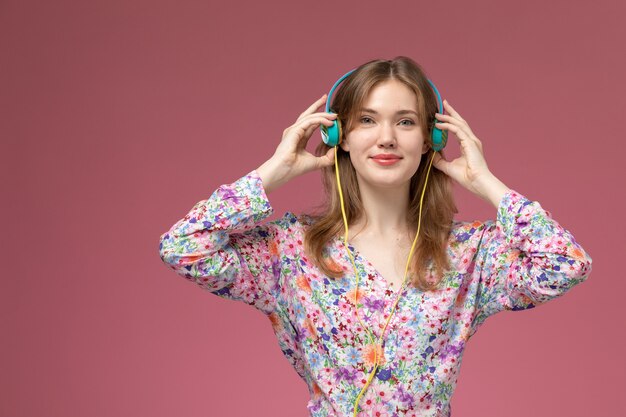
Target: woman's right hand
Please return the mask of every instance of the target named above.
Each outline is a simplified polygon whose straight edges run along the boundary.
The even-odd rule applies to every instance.
[[[302,174],[334,164],[334,148],[329,149],[325,155],[317,157],[306,150],[307,143],[314,131],[322,124],[330,127],[337,116],[335,113],[315,112],[327,99],[325,94],[315,102],[299,116],[295,123],[284,130],[281,141],[272,157],[257,169],[267,193],[271,190]]]

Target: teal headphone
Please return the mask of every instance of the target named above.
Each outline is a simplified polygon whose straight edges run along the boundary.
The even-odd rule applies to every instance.
[[[342,133],[341,121],[337,118],[331,126],[321,125],[320,129],[321,131],[323,142],[330,147],[334,147],[339,144]],[[448,133],[447,131],[439,129],[433,123],[431,135],[434,151],[440,151],[446,146]],[[339,84],[355,70],[354,68],[345,74],[335,82],[328,95],[326,103],[325,111],[330,113],[330,104],[332,95]],[[428,80],[434,91],[437,97],[440,113],[444,114],[444,112],[441,97],[435,85],[429,80]]]

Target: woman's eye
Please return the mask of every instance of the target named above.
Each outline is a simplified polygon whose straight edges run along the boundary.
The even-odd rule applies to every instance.
[[[361,123],[365,123],[367,124],[373,121],[372,120],[372,119],[368,117],[363,117],[360,119]],[[412,120],[408,119],[405,119],[400,122],[400,123],[409,122],[404,124],[406,126],[415,124]]]

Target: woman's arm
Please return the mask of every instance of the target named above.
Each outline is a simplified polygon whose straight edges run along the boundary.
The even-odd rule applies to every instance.
[[[459,141],[462,156],[447,162],[439,153],[435,154],[433,165],[467,189],[498,208],[497,221],[467,223],[454,232],[456,236],[451,242],[453,251],[461,250],[460,258],[467,262],[474,251],[472,258],[468,265],[458,265],[471,276],[465,278],[465,295],[461,294],[464,306],[474,311],[470,336],[486,318],[499,311],[528,309],[560,296],[577,284],[587,279],[591,271],[592,259],[575,240],[571,233],[559,225],[537,202],[533,202],[508,187],[493,175],[488,168],[483,153],[483,144],[472,131],[467,122],[445,99],[444,106],[450,115],[436,113],[437,127],[453,132]]]
[[[503,310],[520,310],[532,308],[562,295],[576,285],[587,279],[591,271],[592,259],[576,241],[573,235],[552,219],[551,214],[543,209],[539,203],[531,201],[515,191],[508,189],[499,203],[496,222],[490,221],[486,222],[474,232],[477,242],[471,281],[475,282],[475,313],[472,324],[472,333],[491,315]]]
[[[281,234],[281,220],[260,226],[261,221],[273,213],[258,173],[254,170],[233,183],[222,185],[207,199],[199,202],[181,219],[160,237],[159,253],[162,260],[180,275],[219,296],[227,299],[240,300],[257,308],[268,314],[274,309],[279,285],[280,270],[279,241]]]
[[[331,126],[337,114],[314,111],[320,107],[325,99],[325,94],[301,114],[294,124],[283,131],[283,136],[273,156],[264,164],[233,183],[220,186],[209,199],[198,202],[185,217],[172,226],[168,232],[160,236],[160,258],[179,274],[221,297],[244,301],[268,313],[274,309],[279,286],[280,270],[280,256],[278,247],[281,237],[285,235],[292,217],[286,215],[280,220],[260,227],[259,223],[273,212],[267,197],[270,191],[305,173],[334,164],[332,148],[325,155],[317,157],[306,151],[306,144],[315,129],[322,125]]]

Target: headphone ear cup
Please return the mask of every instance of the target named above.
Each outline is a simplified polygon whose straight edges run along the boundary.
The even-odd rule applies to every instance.
[[[339,120],[334,120],[332,125],[328,126],[322,125],[321,130],[323,142],[330,147],[334,147],[338,145],[341,141],[341,136],[342,132],[341,123]]]
[[[447,130],[443,130],[433,126],[432,130],[431,135],[433,146],[433,151],[440,151],[446,146],[448,134]]]

